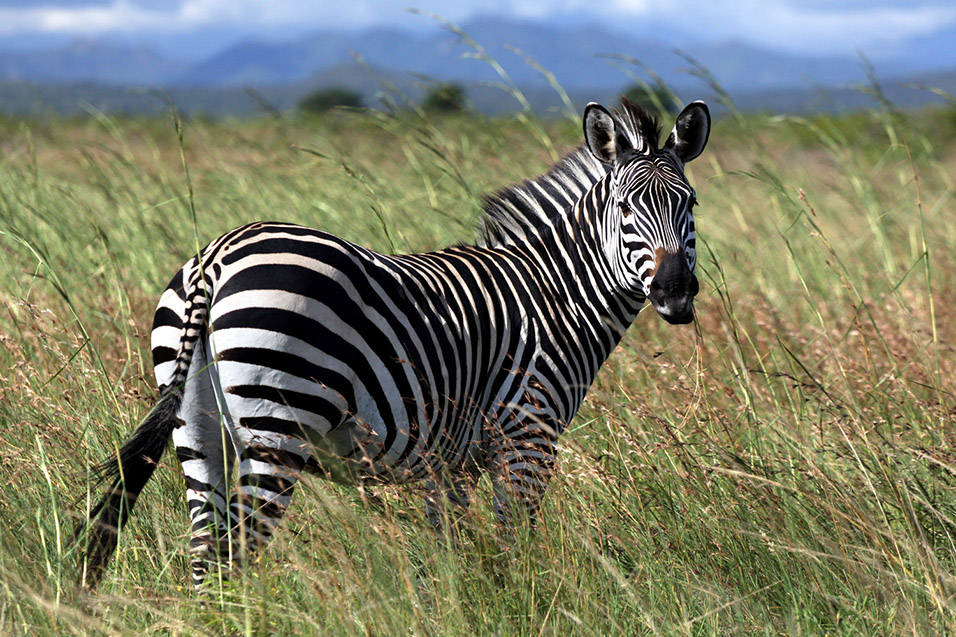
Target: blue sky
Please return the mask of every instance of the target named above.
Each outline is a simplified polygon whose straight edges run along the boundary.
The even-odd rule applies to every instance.
[[[277,40],[319,30],[379,26],[420,29],[432,26],[426,18],[405,12],[409,5],[460,22],[488,14],[526,19],[564,21],[588,21],[669,42],[739,40],[783,51],[820,54],[852,54],[858,49],[877,53],[907,39],[929,36],[956,23],[956,3],[952,0],[712,0],[704,3],[685,0],[456,0],[408,0],[404,3],[384,0],[323,0],[303,2],[288,0],[0,0],[0,45],[19,47],[26,43],[91,37],[128,40],[135,37],[148,44],[181,43],[184,37],[209,32],[211,39],[259,37]]]

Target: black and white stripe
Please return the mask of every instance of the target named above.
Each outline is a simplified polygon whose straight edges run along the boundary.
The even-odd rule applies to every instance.
[[[161,297],[152,332],[155,371],[163,398],[116,461],[100,468],[113,487],[94,512],[88,581],[98,579],[115,543],[111,535],[146,480],[129,479],[152,471],[170,434],[184,470],[192,527],[193,577],[200,585],[211,565],[236,561],[269,539],[282,518],[303,469],[343,482],[429,480],[428,513],[437,522],[446,501],[464,509],[480,471],[489,471],[495,485],[495,514],[508,523],[520,509],[533,519],[553,466],[558,436],[577,411],[599,369],[649,296],[662,317],[672,322],[690,321],[696,288],[692,190],[683,174],[683,164],[701,153],[711,124],[706,107],[698,101],[683,111],[665,146],[658,148],[659,127],[643,111],[627,102],[618,114],[590,104],[584,119],[586,143],[541,177],[504,190],[488,200],[480,242],[422,254],[383,255],[318,230],[282,223],[253,223],[222,235],[182,267]],[[230,487],[237,466],[239,488]]]

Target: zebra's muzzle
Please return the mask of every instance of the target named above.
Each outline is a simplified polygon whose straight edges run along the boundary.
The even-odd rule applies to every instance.
[[[672,324],[687,324],[694,320],[693,300],[699,289],[699,283],[687,264],[687,259],[684,253],[681,251],[676,253],[664,253],[659,256],[657,270],[651,282],[648,297],[654,308],[665,321]]]

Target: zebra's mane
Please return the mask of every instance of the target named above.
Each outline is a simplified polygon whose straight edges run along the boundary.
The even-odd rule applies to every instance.
[[[535,234],[537,229],[557,214],[569,212],[574,204],[608,172],[610,167],[597,160],[583,144],[558,161],[548,172],[533,179],[523,181],[501,190],[485,199],[483,209],[485,214],[479,224],[479,245],[488,247],[522,242]],[[643,153],[657,150],[661,129],[656,119],[639,106],[623,98],[621,108],[614,110],[615,119],[620,128],[619,132],[627,137],[634,149]]]

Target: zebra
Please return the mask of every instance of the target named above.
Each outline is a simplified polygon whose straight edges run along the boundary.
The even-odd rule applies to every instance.
[[[92,588],[102,577],[117,544],[118,532],[171,439],[184,472],[191,531],[189,546],[193,583],[200,588],[214,566],[226,574],[270,541],[288,506],[297,482],[305,470],[345,484],[425,482],[427,520],[435,525],[459,522],[481,474],[491,474],[495,516],[507,531],[527,522],[534,529],[539,504],[555,464],[558,437],[576,413],[596,375],[647,300],[667,323],[686,324],[694,320],[696,245],[694,221],[695,192],[684,175],[684,165],[701,154],[709,138],[711,119],[707,104],[697,100],[682,110],[663,146],[659,121],[626,99],[614,110],[590,102],[583,115],[584,142],[538,178],[518,183],[485,199],[478,241],[420,254],[384,255],[319,230],[286,223],[257,222],[232,230],[210,243],[177,272],[159,300],[150,339],[160,399],[116,455],[95,468],[94,476],[107,491],[79,524],[74,537],[86,537],[80,581]]]

